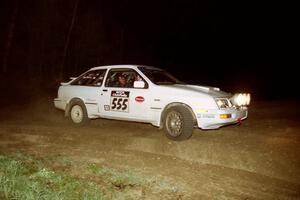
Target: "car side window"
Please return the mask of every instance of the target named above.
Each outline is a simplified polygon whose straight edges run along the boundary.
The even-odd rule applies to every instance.
[[[103,69],[99,70],[95,70],[89,71],[73,81],[71,84],[72,85],[92,86],[96,86],[100,87],[102,85],[106,70],[107,69]]]
[[[142,78],[135,70],[131,69],[111,69],[108,74],[106,79],[105,86],[108,87],[114,87],[129,88],[133,88],[134,81],[141,80],[145,81]]]

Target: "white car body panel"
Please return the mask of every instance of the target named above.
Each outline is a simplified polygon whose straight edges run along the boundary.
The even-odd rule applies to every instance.
[[[224,109],[220,109],[216,103],[215,98],[231,98],[232,94],[221,91],[217,88],[201,86],[181,84],[167,85],[157,85],[151,82],[139,69],[137,65],[118,65],[114,66],[104,66],[91,68],[89,71],[100,69],[107,69],[102,85],[100,87],[75,85],[71,85],[72,81],[60,85],[58,92],[58,97],[53,101],[56,108],[66,111],[69,103],[72,99],[77,98],[81,99],[85,104],[89,118],[103,118],[134,121],[150,123],[157,127],[161,126],[162,114],[166,107],[173,104],[182,104],[188,107],[192,112],[199,128],[204,129],[214,129],[229,124],[236,123],[243,119],[247,118],[248,112],[247,107],[232,107]],[[124,88],[106,87],[104,83],[110,69],[119,69],[126,68],[134,69],[146,82],[149,88]],[[231,118],[221,119],[219,114],[230,114]],[[113,100],[120,109],[113,109]]]

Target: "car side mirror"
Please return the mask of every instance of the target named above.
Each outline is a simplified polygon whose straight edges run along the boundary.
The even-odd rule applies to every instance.
[[[145,82],[143,81],[134,81],[134,86],[133,84],[134,88],[144,88],[145,86]]]

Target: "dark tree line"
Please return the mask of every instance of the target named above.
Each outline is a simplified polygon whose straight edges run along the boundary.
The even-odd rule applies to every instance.
[[[214,34],[218,20],[208,14],[216,9],[212,5],[196,3],[199,1],[192,1],[185,3],[178,1],[155,2],[127,1],[107,1],[91,0],[87,2],[78,0],[32,0],[24,1],[18,0],[8,1],[2,8],[6,13],[6,18],[2,18],[4,34],[1,39],[5,42],[1,45],[2,53],[2,72],[7,73],[11,72],[32,78],[43,79],[61,79],[71,74],[77,74],[93,66],[108,64],[119,64],[123,63],[178,66],[190,60],[197,63],[200,54],[204,58],[208,56],[214,47],[215,42],[209,34]],[[180,70],[173,70],[180,75]],[[194,7],[198,8],[193,11],[189,10]],[[210,24],[211,20],[216,23]]]
[[[48,78],[57,74],[64,70],[63,62],[64,58],[64,48],[67,49],[67,42],[70,35],[68,32],[68,26],[73,17],[71,12],[72,8],[70,3],[61,4],[57,1],[23,1],[15,0],[14,3],[8,4],[6,5],[8,10],[10,10],[10,19],[4,25],[7,34],[5,40],[6,44],[4,48],[2,69],[3,73],[13,73],[19,75],[35,78]]]
[[[284,51],[288,49],[280,38],[287,38],[284,31],[289,29],[280,29],[279,18],[274,17],[273,13],[266,12],[269,5],[251,3],[247,3],[189,0],[185,1],[169,0],[163,1],[159,0],[147,1],[136,0],[124,1],[91,0],[87,1],[79,0],[2,0],[0,4],[0,48],[1,76],[8,79],[12,76],[17,80],[31,80],[35,82],[51,82],[55,85],[69,76],[75,76],[94,66],[110,64],[141,64],[152,65],[165,68],[184,81],[199,84],[218,86],[228,90],[246,88],[251,92],[259,91],[263,94],[275,93],[278,88],[287,89],[292,85],[296,85],[296,75],[289,65],[289,69],[281,70],[287,61],[291,60],[286,55],[293,55]]]
[[[93,66],[104,64],[135,63],[142,61],[150,63],[154,60],[155,52],[150,52],[154,49],[155,42],[159,29],[157,24],[152,28],[153,24],[149,24],[155,17],[149,15],[146,19],[132,23],[135,20],[145,16],[144,11],[138,11],[128,16],[124,9],[122,4],[111,5],[110,1],[91,1],[88,3],[78,0],[67,0],[63,1],[57,0],[44,0],[40,1],[34,0],[25,1],[15,0],[5,3],[6,19],[2,19],[4,33],[1,39],[5,42],[1,45],[2,52],[1,56],[2,66],[2,74],[7,73],[12,73],[36,79],[62,79],[70,73],[77,74]],[[144,9],[148,9],[145,5]]]

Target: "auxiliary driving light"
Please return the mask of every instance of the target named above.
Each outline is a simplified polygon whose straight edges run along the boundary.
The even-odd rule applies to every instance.
[[[245,106],[250,104],[250,102],[251,98],[249,93],[237,93],[239,94],[235,94],[232,98],[234,104],[238,106]]]

